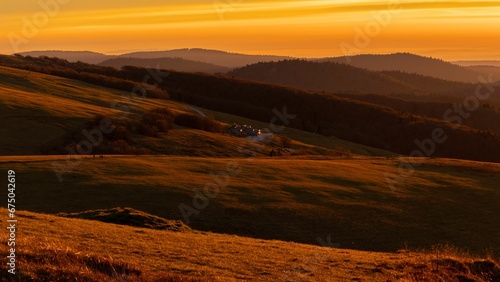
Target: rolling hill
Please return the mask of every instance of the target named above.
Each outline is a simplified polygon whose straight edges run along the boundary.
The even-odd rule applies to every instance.
[[[6,263],[0,265],[0,278],[9,281],[239,281],[496,281],[500,279],[499,181],[500,175],[499,135],[420,116],[405,111],[332,95],[217,75],[127,67],[120,70],[58,59],[0,56],[0,113],[4,122],[0,130],[0,171],[14,170],[16,177],[16,215],[19,222],[16,241],[17,276],[8,276]],[[258,143],[224,134],[222,128],[233,123],[248,124],[276,133],[269,142]],[[392,72],[377,74],[408,87],[426,80],[440,85],[441,81]],[[93,130],[107,119],[116,127],[104,136],[100,145]],[[285,144],[284,137],[289,137],[291,155],[268,157],[269,150]],[[436,151],[426,157],[402,157],[367,144],[397,152]],[[97,149],[91,153],[72,154],[66,148],[81,151],[83,139]],[[7,193],[0,193],[0,207],[7,207]],[[161,76],[152,84],[144,84],[148,76]],[[443,158],[439,156],[490,161],[486,162]],[[431,145],[432,139],[441,139],[445,133],[447,140]],[[7,242],[9,232],[1,232],[0,240]],[[2,228],[7,229],[7,219],[0,218]],[[144,87],[141,98],[134,89]],[[7,257],[6,249],[1,249],[0,256]]]
[[[179,114],[194,114],[192,107],[171,100],[151,99],[127,99],[131,94],[74,80],[33,72],[5,67],[0,67],[0,112],[6,126],[0,127],[0,134],[5,137],[0,139],[0,155],[32,155],[54,153],[65,153],[63,146],[86,139],[80,133],[88,123],[100,115],[119,120],[120,116],[127,116],[127,120],[139,120],[151,110],[159,108],[167,108]],[[240,138],[178,126],[174,126],[167,134],[162,134],[157,139],[133,133],[127,137],[127,142],[135,147],[145,149],[142,153],[202,156],[246,156],[233,146],[234,142],[244,144],[260,155],[267,155],[277,143],[269,144],[265,146],[252,142],[244,142]],[[344,148],[355,154],[371,156],[390,156],[389,152],[357,144],[343,140],[320,136],[298,130],[291,129],[281,134],[295,140],[293,148],[314,154],[334,154],[337,149]],[[259,128],[268,128],[269,124],[218,112],[200,109],[227,124],[249,124]],[[120,108],[112,106],[116,101],[120,101]],[[123,109],[129,109],[128,113]]]
[[[395,79],[420,90],[423,95],[433,96],[437,99],[449,99],[458,98],[462,99],[474,93],[477,86],[477,84],[461,82],[451,81],[418,74],[398,71],[381,71],[381,73],[391,76]]]
[[[184,72],[193,72],[216,73],[224,73],[230,70],[229,68],[212,64],[194,61],[178,58],[155,58],[151,59],[137,58],[113,58],[99,63],[100,66],[104,66],[113,67],[119,69],[125,66],[146,67],[155,68],[157,67],[161,69],[181,71]]]
[[[429,76],[446,80],[476,83],[478,82],[478,77],[481,73],[438,59],[425,57],[408,53],[394,53],[396,54],[378,55],[358,55],[347,57],[339,57],[319,59],[320,62],[335,62],[342,63],[374,71],[399,71],[409,73],[414,73],[426,76]]]
[[[286,122],[288,127],[328,136],[332,136],[352,142],[397,153],[406,154],[414,153],[418,150],[424,150],[425,154],[440,157],[447,157],[498,162],[500,158],[500,153],[496,149],[500,141],[500,136],[491,132],[477,130],[452,123],[414,115],[390,108],[348,99],[340,98],[330,94],[324,94],[219,76],[178,72],[169,72],[168,79],[164,79],[153,91],[160,92],[159,98],[167,96],[160,93],[167,93],[174,100],[208,109],[240,116],[280,126]],[[110,68],[105,68],[83,64],[72,64],[62,60],[42,58],[43,59],[11,57],[0,57],[3,64],[21,68],[34,69],[41,72],[47,72],[76,79],[83,79],[104,85],[110,85],[133,89],[134,83],[142,83],[145,77],[151,74],[151,70],[132,67],[121,71]],[[430,150],[422,148],[422,141],[425,145],[435,130],[441,130],[442,135],[446,137],[446,144],[441,146],[432,146]],[[286,120],[282,113],[281,124],[276,113],[280,109],[286,114]],[[473,149],[463,150],[464,147]]]
[[[43,56],[50,57],[55,57],[73,62],[79,61],[91,64],[99,64],[107,60],[116,58],[129,59],[158,59],[165,60],[165,58],[180,59],[214,65],[219,67],[232,68],[240,67],[258,62],[277,61],[291,58],[284,56],[260,55],[252,55],[233,53],[223,51],[202,49],[198,48],[180,49],[161,51],[137,52],[127,53],[119,55],[107,55],[99,53],[87,51],[41,51],[21,52],[19,55],[37,57]],[[141,65],[144,63],[139,63],[139,61],[134,61]],[[186,63],[193,64],[192,62],[184,62]]]
[[[495,66],[500,67],[500,61],[496,60],[486,60],[472,61],[463,60],[459,61],[452,61],[452,63],[463,66]]]
[[[165,68],[179,71],[216,73],[228,71],[229,69],[238,68],[261,62],[274,62],[293,59],[292,57],[264,55],[252,55],[233,53],[216,50],[211,50],[195,48],[187,49],[127,53],[119,55],[109,55],[88,51],[39,51],[21,52],[19,55],[37,57],[44,56],[61,58],[73,63],[78,61],[91,64],[99,64],[119,68],[126,65],[141,67],[155,66],[157,64],[167,64]],[[361,55],[346,57],[311,59],[318,62],[334,62],[351,65],[362,68],[375,71],[398,71],[423,75],[447,80],[477,83],[477,75],[487,75],[492,74],[496,77],[500,77],[500,72],[498,71],[499,61],[458,61],[450,63],[440,60],[407,53],[397,53],[386,55]]]
[[[374,72],[336,63],[318,63],[297,60],[276,62],[261,63],[236,69],[228,73],[231,77],[235,77],[309,90],[329,92],[334,95],[349,99],[354,99],[388,107],[421,116],[443,120],[447,119],[445,113],[456,104],[462,103],[476,93],[477,84],[449,81],[432,77],[395,71]],[[500,96],[492,95],[486,100],[481,102],[474,114],[462,121],[467,126],[481,130],[500,132],[499,122]]]
[[[17,256],[19,266],[15,277],[8,273],[5,264],[0,265],[0,275],[4,281],[52,281],[56,282],[75,281],[102,282],[120,281],[141,282],[179,281],[188,282],[231,281],[251,280],[257,281],[336,281],[355,279],[359,281],[457,281],[485,281],[499,278],[500,268],[497,261],[490,259],[482,259],[456,251],[449,247],[437,248],[433,251],[414,251],[402,250],[397,253],[377,253],[337,249],[276,241],[269,241],[210,233],[161,231],[103,223],[89,220],[71,219],[24,211],[17,214],[24,227],[19,233]],[[0,238],[6,240],[5,231]],[[3,207],[0,212],[8,213]],[[2,249],[2,256],[7,255]]]
[[[261,55],[251,55],[232,53],[222,51],[194,48],[189,49],[180,49],[164,51],[138,52],[129,53],[120,55],[123,58],[141,58],[150,59],[170,57],[171,58],[179,58],[223,66],[229,68],[235,68],[259,62],[276,61],[287,59],[290,57],[283,56]]]
[[[453,108],[454,101],[445,101],[405,100],[401,98],[390,97],[379,95],[367,94],[363,95],[341,94],[337,94],[338,96],[351,99],[354,99],[366,102],[389,107],[406,112],[421,116],[437,119],[444,119],[444,114],[451,108]],[[488,100],[489,103],[484,103],[468,118],[463,120],[463,124],[471,128],[482,130],[491,131],[500,134],[500,107]]]
[[[404,83],[384,74],[373,72],[339,63],[326,62],[321,63],[304,60],[284,60],[286,61],[259,63],[255,64],[233,70],[227,73],[228,76],[274,84],[292,87],[305,90],[319,91],[333,93],[343,93],[341,92],[356,93],[393,94],[405,93],[406,94],[417,94],[420,92],[418,88]]]
[[[477,72],[483,73],[485,76],[490,75],[492,75],[494,81],[500,81],[500,66],[488,65],[478,65],[474,66],[468,66],[467,68]]]
[[[475,91],[476,85],[471,83],[455,82],[417,74],[398,71],[372,71],[340,63],[328,62],[316,62],[300,60],[290,60],[277,62],[260,63],[233,70],[228,72],[229,76],[293,87],[301,89],[346,94],[372,94],[403,97],[410,99],[421,99],[425,96],[434,99],[454,99],[458,97],[462,99]]]
[[[52,57],[56,57],[67,60],[70,62],[75,62],[79,61],[91,64],[97,64],[102,62],[115,56],[113,56],[95,52],[87,51],[69,51],[50,50],[46,51],[40,51],[20,52],[19,54],[23,56],[27,56],[38,57],[43,56]]]
[[[477,255],[500,256],[498,220],[500,193],[498,186],[500,167],[496,164],[444,159],[426,159],[391,189],[386,178],[388,174],[397,175],[408,158],[316,158],[306,157],[284,158],[212,158],[161,156],[107,156],[103,159],[85,158],[60,181],[53,169],[53,163],[66,162],[67,156],[22,157],[0,157],[0,170],[13,169],[18,177],[16,184],[17,198],[22,200],[23,209],[35,212],[52,213],[73,213],[101,209],[105,210],[120,207],[128,207],[171,220],[182,220],[192,229],[257,238],[318,244],[318,236],[325,241],[327,237],[339,248],[383,252],[394,252],[404,247],[429,249],[436,244],[450,244],[461,249],[467,249]],[[203,192],[208,183],[219,183],[219,189]],[[202,199],[199,193],[211,194]],[[0,198],[7,202],[5,193]],[[189,211],[189,207],[197,212]]]

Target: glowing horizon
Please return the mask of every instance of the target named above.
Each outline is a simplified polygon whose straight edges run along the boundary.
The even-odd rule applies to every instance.
[[[201,1],[197,0],[173,1],[168,5],[159,0],[145,0],[140,2],[125,0],[118,3],[101,3],[95,0],[80,2],[69,0],[41,0],[41,3],[62,3],[44,9],[38,4],[39,0],[23,0],[22,6],[13,2],[2,3],[1,15],[4,21],[0,29],[5,43],[0,48],[0,53],[11,54],[18,51],[53,50],[93,51],[108,54],[188,48],[213,49],[239,53],[285,55],[297,57],[320,57],[352,54],[408,52],[450,60],[500,60],[500,35],[497,30],[500,25],[500,1],[395,1],[361,0],[354,1],[300,0],[287,1],[283,0],[219,0]],[[29,24],[34,25],[38,31],[23,34]],[[33,15],[38,15],[34,22]]]

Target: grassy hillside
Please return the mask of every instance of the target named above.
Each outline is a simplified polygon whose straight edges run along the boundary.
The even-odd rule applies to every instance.
[[[129,207],[172,220],[184,220],[193,229],[263,238],[316,244],[317,237],[325,237],[330,234],[333,241],[343,248],[376,251],[395,251],[404,246],[428,248],[433,245],[448,243],[481,255],[489,251],[499,255],[500,237],[498,222],[500,192],[498,185],[500,170],[499,165],[455,160],[428,160],[391,189],[386,180],[386,173],[397,174],[401,160],[380,158],[329,159],[321,158],[287,158],[223,159],[183,157],[130,157],[108,156],[103,159],[85,159],[63,175],[63,183],[59,181],[53,169],[53,162],[66,163],[65,157],[1,157],[0,171],[15,170],[17,176],[19,207],[31,211],[53,213]],[[220,183],[219,191],[207,190],[214,195],[205,208],[199,198],[195,207],[192,198],[205,189],[215,189],[212,183]],[[198,209],[199,213],[183,216],[179,207],[180,203]],[[4,193],[0,200],[6,204]]]
[[[292,128],[286,128],[280,135],[289,137],[294,140],[294,144],[299,147],[310,149],[317,147],[333,150],[344,149],[356,155],[371,156],[381,156],[386,157],[397,156],[397,154],[388,151],[351,142],[331,136],[330,137],[299,130]],[[209,110],[201,109],[206,113],[223,122],[230,124],[234,123],[251,125],[256,128],[268,128],[270,123],[267,123],[250,119],[235,115]]]
[[[442,129],[447,137],[445,145],[437,147],[428,154],[439,157],[447,157],[496,162],[500,161],[500,153],[496,149],[500,141],[500,136],[491,132],[477,130],[404,112],[386,107],[337,97],[330,94],[324,94],[213,75],[176,72],[169,72],[168,77],[162,80],[158,87],[149,84],[147,92],[151,92],[157,98],[165,98],[169,95],[172,99],[186,103],[217,111],[241,116],[265,122],[274,123],[277,127],[286,122],[288,127],[328,136],[332,136],[352,142],[403,154],[409,154],[419,149],[416,140],[428,140],[436,129]],[[75,79],[80,79],[101,85],[128,90],[141,84],[145,77],[150,77],[153,70],[131,67],[120,71],[112,68],[105,68],[81,63],[72,64],[60,59],[40,58],[41,59],[0,56],[0,62],[7,65],[25,69],[35,69],[39,72],[45,72]],[[292,114],[293,118],[287,119],[278,119],[277,111],[284,111],[285,107],[288,114]]]
[[[173,282],[236,281],[246,280],[261,281],[362,281],[456,281],[485,281],[499,278],[500,270],[498,263],[491,259],[479,259],[449,248],[438,248],[429,252],[419,252],[401,251],[397,253],[373,253],[273,241],[269,241],[209,233],[161,231],[103,223],[88,220],[70,219],[28,212],[18,212],[18,219],[23,228],[19,230],[19,238],[17,242],[17,255],[18,263],[16,276],[9,275],[4,264],[0,267],[0,274],[4,281],[127,281],[169,281]],[[7,238],[3,231],[0,238],[3,242]],[[7,209],[0,209],[1,214],[7,213]]]
[[[146,86],[158,99],[125,99],[130,93],[60,77],[66,76],[126,90],[141,83],[148,70],[133,67],[120,70],[45,58],[35,59],[0,55],[0,63],[17,68],[0,67],[0,114],[6,122],[0,129],[0,156],[0,172],[16,171],[16,205],[18,221],[17,246],[18,276],[8,276],[5,263],[0,268],[0,278],[15,281],[306,281],[496,281],[500,279],[500,232],[498,228],[500,164],[438,158],[422,159],[400,157],[386,151],[356,144],[332,136],[338,136],[404,152],[414,150],[413,138],[429,138],[435,128],[442,127],[449,135],[449,141],[439,148],[438,154],[498,161],[500,136],[476,131],[466,127],[451,130],[451,124],[367,103],[317,93],[212,75],[171,72],[158,87]],[[221,133],[226,123],[250,124],[260,129],[278,125],[276,109],[283,109],[295,116],[269,143],[258,143]],[[67,155],[62,147],[78,148],[77,142],[104,117],[114,121],[117,127],[96,149],[103,157]],[[285,143],[293,147],[286,156],[268,157],[270,150]],[[111,107],[118,100],[130,107],[130,113]],[[7,210],[0,208],[0,221],[5,231]],[[6,206],[6,193],[0,193],[0,207]],[[9,233],[1,232],[0,239],[5,242]],[[167,93],[178,101],[165,99]],[[44,152],[52,155],[33,156]],[[3,248],[0,256],[7,257]]]
[[[193,112],[187,107],[167,100],[143,99],[127,99],[130,93],[110,89],[59,77],[5,67],[0,67],[0,111],[4,124],[0,129],[0,155],[22,155],[41,154],[41,149],[65,137],[67,133],[81,130],[85,122],[99,115],[116,117],[128,114],[117,108],[113,109],[112,104],[119,101],[130,109],[129,118],[136,118],[148,110],[159,107],[164,107],[183,112]]]
[[[170,92],[171,98],[206,108],[242,116],[263,121],[270,121],[274,118],[273,109],[283,109],[286,105],[287,113],[292,114],[296,117],[289,120],[289,127],[316,133],[327,136],[335,136],[345,140],[402,154],[409,154],[419,149],[415,140],[427,140],[435,129],[441,128],[449,138],[443,146],[437,146],[433,155],[439,157],[447,157],[496,162],[500,159],[500,155],[495,153],[500,140],[500,136],[492,132],[486,132],[464,126],[456,127],[456,124],[440,120],[428,118],[388,107],[342,98],[329,94],[324,94],[304,91],[272,85],[254,82],[207,75],[197,75],[173,72],[161,85]],[[474,148],[467,150],[462,148]]]
[[[50,149],[85,139],[80,133],[87,123],[100,115],[117,119],[121,116],[127,116],[126,120],[140,120],[148,111],[158,108],[165,108],[175,113],[195,113],[191,107],[171,100],[151,99],[130,99],[130,93],[111,89],[60,77],[0,66],[0,111],[5,124],[0,130],[3,137],[0,141],[0,155],[28,155],[44,153],[65,153],[65,150],[56,150]],[[146,149],[153,154],[189,155],[196,156],[245,156],[234,147],[233,143],[241,143],[262,155],[267,155],[276,143],[263,145],[252,142],[245,142],[240,138],[177,126],[156,138],[132,134],[127,142],[137,147]],[[374,156],[388,156],[392,153],[338,139],[328,138],[297,130],[289,129],[282,133],[298,141],[294,143],[293,148],[315,154],[335,154],[335,150],[342,149],[348,150],[355,154]],[[249,124],[259,128],[268,128],[269,124],[222,113],[201,109],[201,110],[227,124]],[[130,110],[128,114],[122,110],[125,105]],[[112,107],[118,100],[121,107]]]

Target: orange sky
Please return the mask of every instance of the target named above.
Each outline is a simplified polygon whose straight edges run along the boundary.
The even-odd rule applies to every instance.
[[[0,14],[3,20],[0,28],[3,38],[0,53],[10,54],[18,51],[41,50],[89,50],[113,54],[141,50],[160,50],[195,47],[253,54],[274,54],[307,57],[338,56],[347,53],[374,53],[409,52],[450,60],[461,59],[500,59],[500,1],[402,1],[356,0],[352,1],[302,0],[287,1],[283,0],[171,0],[113,1],[99,0],[21,0],[17,1],[1,1]],[[38,3],[48,3],[44,8]]]

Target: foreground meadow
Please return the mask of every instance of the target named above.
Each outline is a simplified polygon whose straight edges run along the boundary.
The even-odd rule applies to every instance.
[[[53,214],[128,207],[171,220],[181,220],[196,230],[230,234],[265,239],[273,239],[312,244],[317,244],[330,236],[332,242],[343,248],[373,251],[396,251],[405,246],[412,248],[429,248],[437,244],[450,244],[477,254],[498,253],[500,233],[498,226],[500,191],[498,186],[500,166],[495,164],[443,159],[429,159],[393,188],[387,185],[386,173],[398,174],[398,166],[403,159],[369,158],[360,157],[350,158],[210,158],[155,156],[106,156],[102,159],[84,158],[59,180],[53,168],[54,162],[66,162],[66,156],[45,157],[1,157],[0,171],[15,170],[17,177],[17,205],[19,209]],[[2,202],[6,202],[6,194],[2,194]]]

